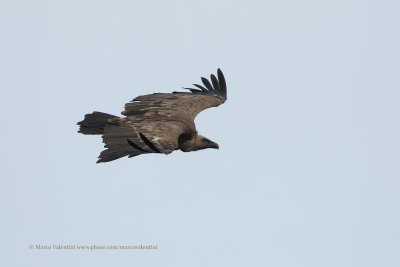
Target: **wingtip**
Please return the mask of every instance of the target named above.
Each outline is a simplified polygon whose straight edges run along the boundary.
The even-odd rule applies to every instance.
[[[224,76],[220,68],[218,68],[217,73],[219,82],[220,90],[221,88],[221,93],[222,97],[227,98],[227,90],[226,81]]]
[[[203,77],[201,77],[201,79],[204,85],[210,92],[214,92],[214,88],[212,86],[210,82],[207,78]]]
[[[214,74],[212,74],[210,75],[210,79],[211,79],[214,90],[215,91],[219,94],[220,92],[220,88],[218,80]]]
[[[226,82],[223,74],[221,68],[217,67],[217,75],[211,74],[210,76],[210,80],[204,77],[201,77],[201,80],[204,86],[197,84],[192,84],[196,87],[200,89],[199,92],[197,89],[191,88],[181,87],[184,89],[190,90],[193,93],[202,93],[200,92],[216,94],[226,100],[227,96]]]

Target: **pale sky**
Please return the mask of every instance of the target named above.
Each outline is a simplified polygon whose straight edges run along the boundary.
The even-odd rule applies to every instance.
[[[400,38],[400,2],[396,1],[139,1],[4,1],[0,2],[0,61],[2,168],[0,191],[1,231],[0,266],[139,266],[188,267],[221,266],[388,267],[400,266],[399,164]],[[120,115],[125,103],[139,95],[157,92],[171,92],[200,81],[200,77],[215,73],[219,66],[224,72],[228,87],[228,100],[224,105],[204,111],[196,119],[198,132],[219,143],[220,148],[188,153],[177,151],[167,156],[155,154],[100,164],[95,163],[103,145],[99,136],[84,136],[77,133],[77,122],[94,110]],[[156,250],[42,250],[28,247],[39,245],[141,245],[158,245]]]

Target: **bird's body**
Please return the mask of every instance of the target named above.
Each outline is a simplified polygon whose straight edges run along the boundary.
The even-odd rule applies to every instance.
[[[218,79],[211,74],[212,85],[207,79],[202,78],[205,87],[195,84],[199,89],[188,88],[191,92],[156,93],[137,97],[125,105],[125,109],[121,114],[127,116],[122,118],[101,112],[94,112],[86,115],[83,121],[79,122],[80,128],[79,132],[83,134],[102,134],[106,150],[101,152],[98,162],[108,162],[126,156],[132,157],[147,153],[161,153],[168,154],[177,149],[187,152],[208,148],[218,148],[218,144],[198,134],[195,126],[194,120],[198,113],[205,109],[218,106],[226,101],[226,83],[222,73],[218,68]]]

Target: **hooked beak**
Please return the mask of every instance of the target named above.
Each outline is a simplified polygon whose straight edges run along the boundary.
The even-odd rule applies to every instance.
[[[214,144],[210,147],[212,148],[219,149],[219,145],[216,143],[212,143]]]

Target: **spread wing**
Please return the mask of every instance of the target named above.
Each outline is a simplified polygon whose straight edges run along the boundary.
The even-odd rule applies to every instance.
[[[162,93],[158,93],[147,95],[137,97],[125,105],[125,110],[120,114],[127,116],[142,117],[146,117],[152,120],[156,120],[161,117],[165,117],[182,121],[193,121],[197,114],[205,109],[218,106],[226,101],[227,97],[227,89],[225,79],[220,69],[217,70],[218,80],[212,73],[211,78],[212,84],[204,77],[201,78],[203,82],[204,86],[196,84],[193,85],[200,89],[188,88],[183,88],[190,90],[190,93],[184,92]]]
[[[102,151],[97,162],[107,162],[126,156],[132,157],[143,154],[152,153],[161,153],[168,154],[178,148],[178,139],[181,133],[186,132],[190,132],[186,124],[176,121],[165,121],[161,120],[157,121],[148,121],[139,119],[133,120],[130,118],[118,118],[114,119],[111,119],[104,129],[103,140],[106,150]]]
[[[121,114],[128,117],[120,118],[110,119],[104,130],[103,141],[107,149],[100,154],[98,162],[108,161],[116,159],[127,155],[131,157],[147,153],[161,153],[168,154],[179,148],[179,138],[183,136],[189,137],[196,134],[194,120],[198,113],[205,109],[218,106],[226,101],[227,97],[227,89],[225,79],[220,68],[217,72],[218,78],[214,75],[210,76],[211,82],[203,77],[201,78],[204,85],[193,84],[199,89],[187,88],[191,92],[156,93],[137,97],[125,105],[125,109]]]

